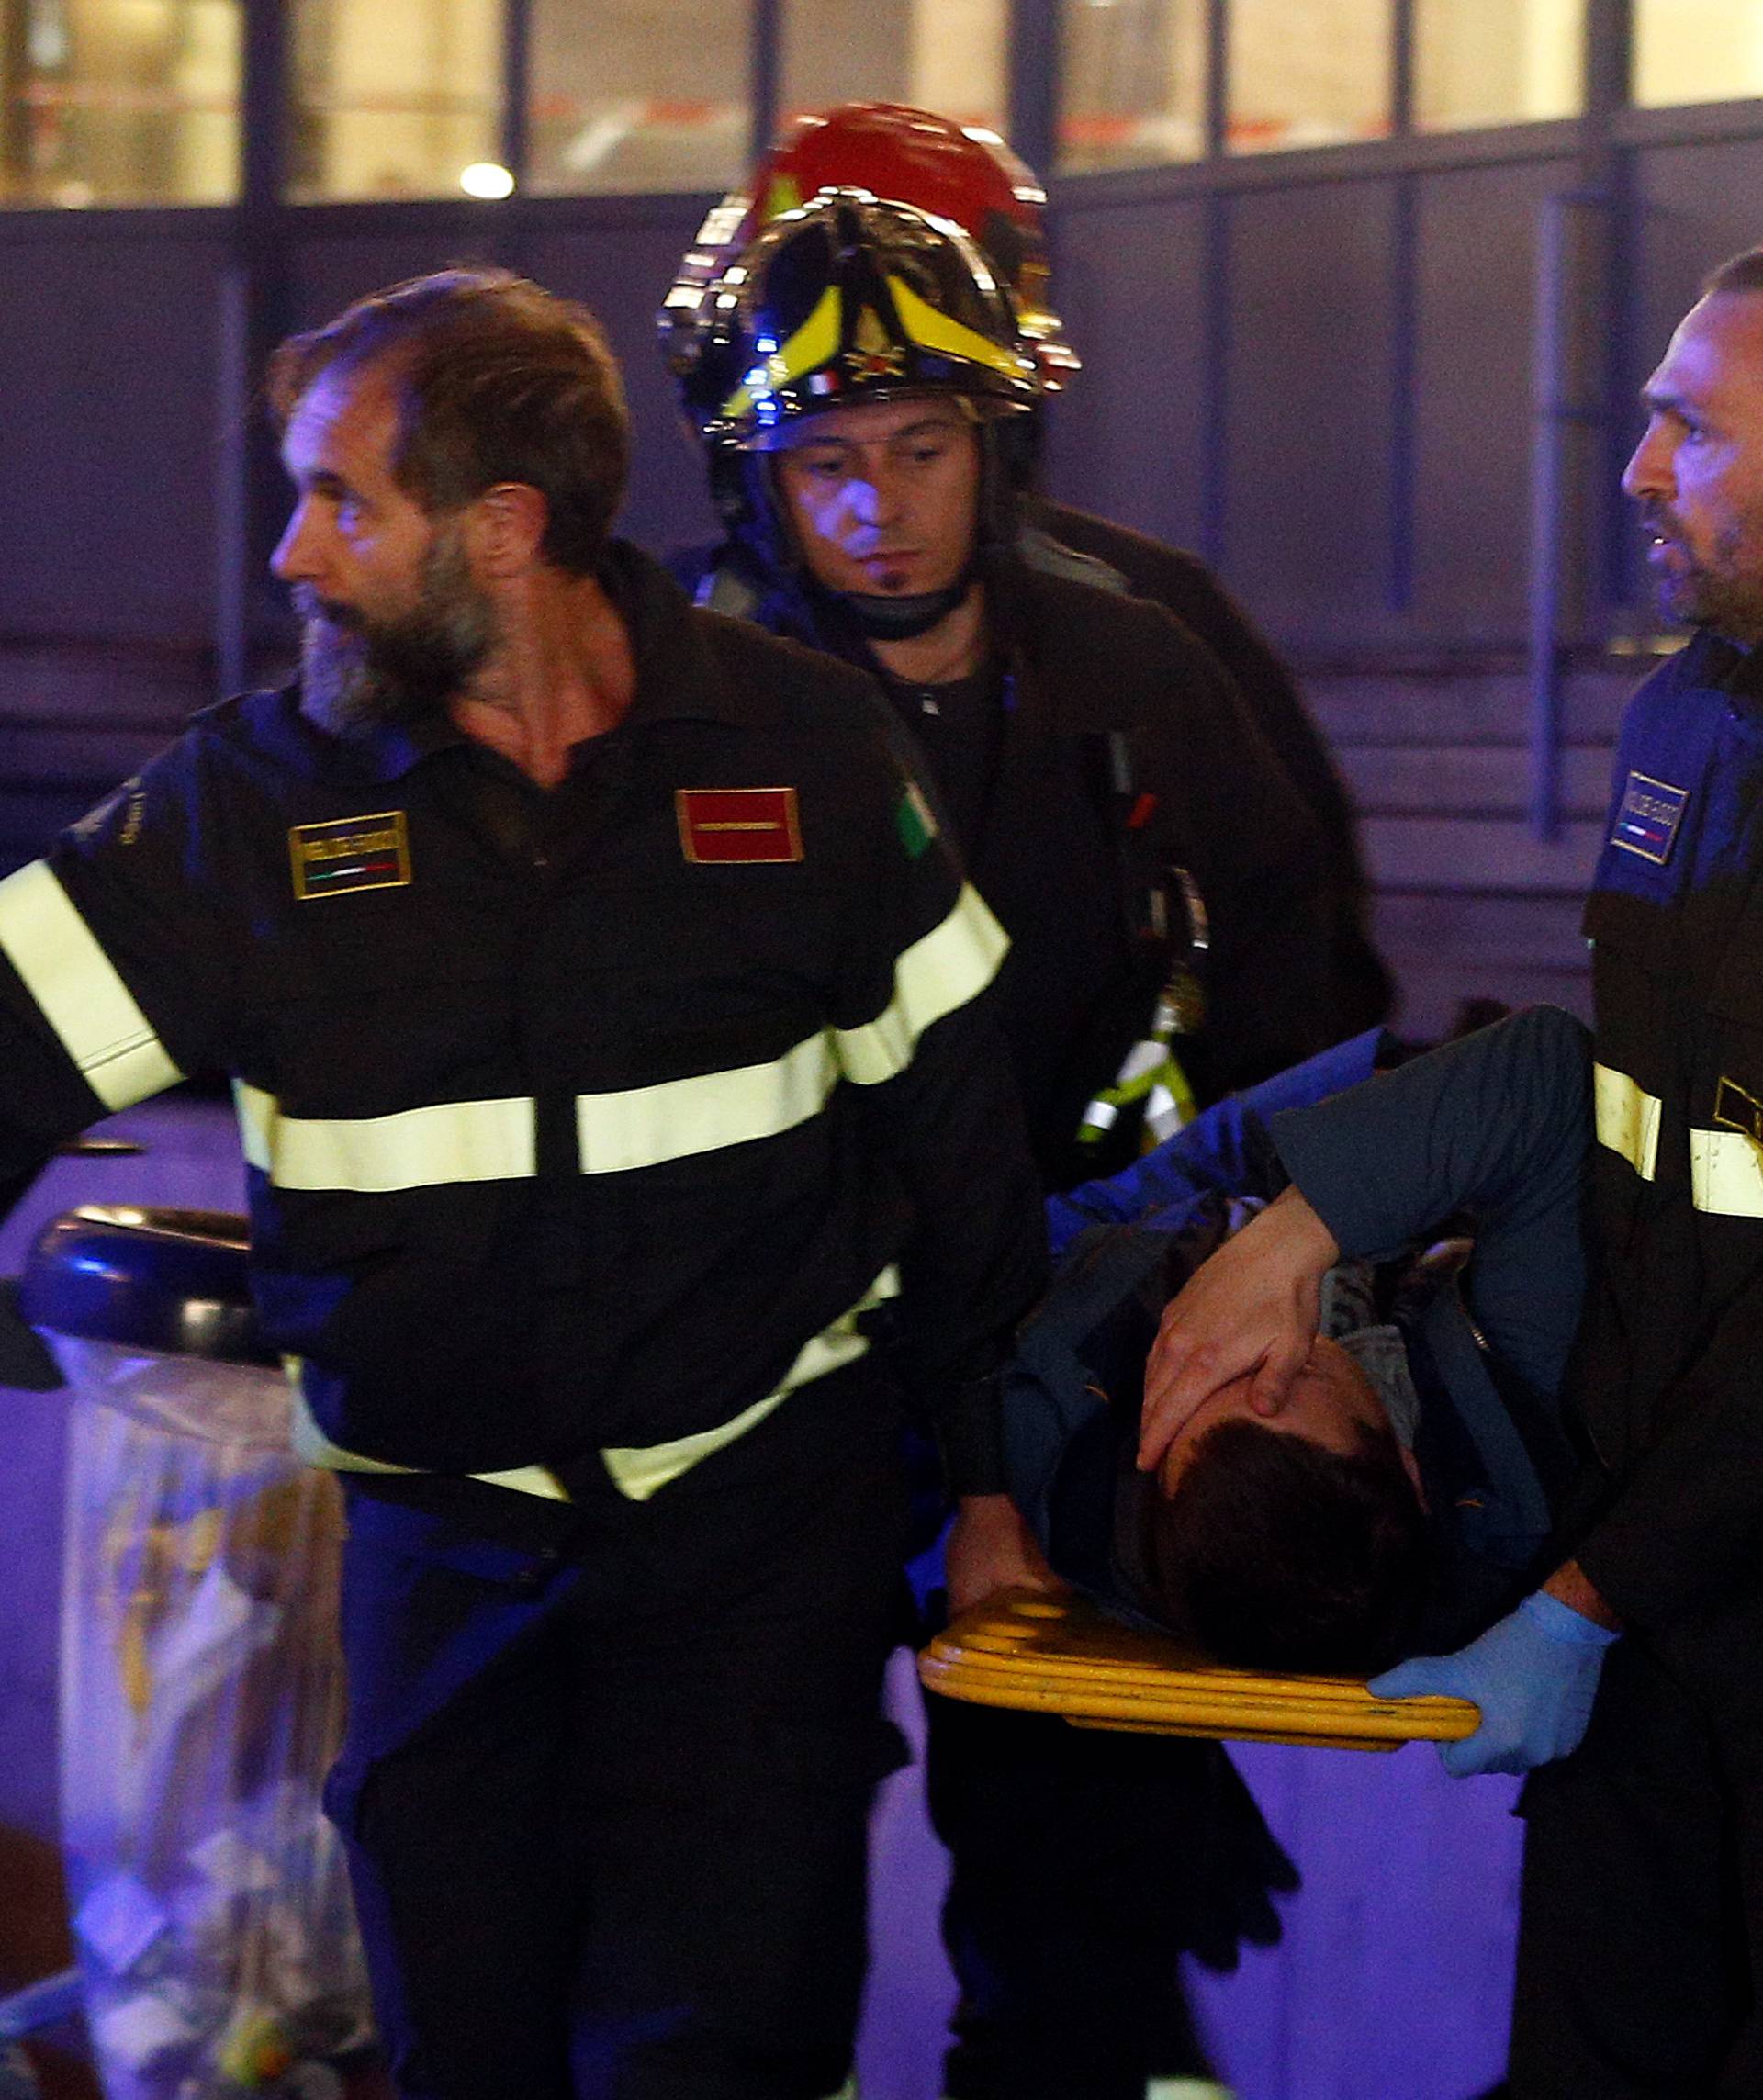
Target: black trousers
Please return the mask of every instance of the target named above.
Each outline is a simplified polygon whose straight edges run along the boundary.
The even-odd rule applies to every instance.
[[[345,1836],[383,2032],[405,2100],[825,2100],[847,2079],[864,1964],[865,1822],[877,1781],[902,1756],[879,1704],[904,1525],[894,1412],[877,1378],[860,1365],[795,1394],[776,1416],[642,1505],[607,1494],[576,1513],[504,1495],[471,1521],[356,1492],[345,1555],[343,1615],[351,1718],[329,1801]]]
[[[1296,1886],[1297,1876],[1219,1743],[1073,1728],[1057,1716],[993,1710],[932,1696],[927,1699],[929,1794],[933,1823],[952,1858],[943,1936],[961,1989],[943,2084],[949,2100],[1142,2100],[1150,2078],[1211,2075],[1207,2053],[1190,2016],[1178,1965],[1185,1950],[1224,1969],[1234,1967],[1241,1938],[1270,1945],[1279,1932],[1270,1892]]]
[[[1611,1650],[1585,1743],[1573,1757],[1533,1773],[1521,1802],[1527,1829],[1510,2083],[1513,2100],[1757,2100],[1763,2093],[1763,2022],[1758,2014],[1759,1962],[1763,1962],[1763,1608],[1753,1602],[1678,1629],[1658,1646],[1631,1636]]]

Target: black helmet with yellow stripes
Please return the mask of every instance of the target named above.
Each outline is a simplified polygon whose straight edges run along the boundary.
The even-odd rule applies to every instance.
[[[716,449],[769,450],[791,423],[825,410],[934,393],[960,394],[983,417],[1018,415],[1037,407],[1046,383],[1012,298],[975,244],[954,223],[857,189],[829,190],[775,219],[724,267],[704,298],[694,342],[674,360],[685,406],[703,438]]]

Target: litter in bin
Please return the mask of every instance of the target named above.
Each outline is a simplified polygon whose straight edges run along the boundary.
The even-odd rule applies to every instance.
[[[301,1467],[262,1425],[287,1416],[280,1374],[256,1365],[197,1364],[200,1373],[240,1380],[226,1404],[230,1428],[245,1421],[249,1398],[260,1418],[241,1442],[192,1436],[182,1359],[55,1337],[73,1393],[63,1668],[63,1827],[94,2046],[107,2100],[219,2100],[247,2093],[275,2100],[336,2100],[341,2089],[326,2061],[361,2049],[370,2038],[367,1993],[339,1836],[322,1816],[320,1790],[341,1729],[342,1687],[333,1618],[342,1517],[335,1480]]]
[[[110,1974],[122,1976],[137,1970],[162,1942],[170,1922],[166,1910],[133,1874],[124,1872],[111,1876],[91,1890],[73,1915],[73,1928],[84,1950]]]

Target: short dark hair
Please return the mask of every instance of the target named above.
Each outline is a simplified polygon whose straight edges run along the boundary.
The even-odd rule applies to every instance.
[[[1763,293],[1763,246],[1755,246],[1725,260],[1708,275],[1701,286],[1703,296],[1754,294]]]
[[[1172,1494],[1165,1494],[1154,1475],[1143,1477],[1143,1558],[1156,1594],[1148,1600],[1159,1615],[1223,1664],[1256,1669],[1367,1677],[1396,1659],[1424,1603],[1431,1562],[1427,1520],[1392,1431],[1357,1423],[1358,1449],[1341,1454],[1301,1436],[1238,1419],[1219,1423],[1199,1439]]]
[[[278,429],[284,429],[303,397],[325,372],[383,369],[398,392],[399,425],[392,466],[399,484],[431,513],[455,510],[502,481],[532,486],[545,498],[548,521],[540,551],[547,561],[570,573],[589,574],[600,561],[628,473],[629,425],[619,370],[600,325],[587,309],[502,269],[452,269],[399,284],[360,299],[324,328],[290,337],[271,355],[266,393]]]

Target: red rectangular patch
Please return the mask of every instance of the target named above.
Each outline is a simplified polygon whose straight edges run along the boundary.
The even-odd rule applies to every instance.
[[[799,827],[796,790],[792,787],[676,790],[677,818],[684,857],[693,863],[781,863],[801,861],[803,856]]]

